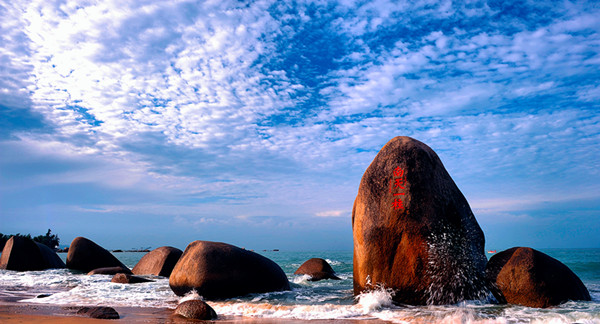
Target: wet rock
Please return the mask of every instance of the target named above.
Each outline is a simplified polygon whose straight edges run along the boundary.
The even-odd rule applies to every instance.
[[[115,283],[128,284],[132,284],[148,282],[152,282],[154,280],[151,280],[144,278],[124,273],[116,273],[111,280],[111,282]]]
[[[121,273],[126,274],[131,274],[131,270],[125,267],[105,267],[103,268],[98,268],[88,272],[88,275],[95,275],[99,274],[106,275],[113,275]]]
[[[12,236],[6,243],[2,251],[0,258],[0,269],[20,271],[30,271],[43,270],[48,268],[48,265],[43,256],[36,242],[28,238],[20,236]]]
[[[116,310],[111,307],[81,307],[77,312],[78,315],[86,316],[91,318],[100,319],[119,319],[120,317]]]
[[[558,305],[569,300],[591,300],[589,292],[578,276],[565,265],[559,261],[539,251],[525,247],[515,247],[498,253],[491,257],[486,267],[486,275],[489,281],[495,284],[502,296],[508,303],[543,308]]]
[[[296,270],[294,274],[303,274],[311,276],[310,281],[317,281],[327,279],[342,280],[334,274],[335,272],[329,263],[325,260],[321,258],[311,258],[305,262]]]
[[[274,262],[267,258],[256,253],[223,243],[204,241],[195,241],[189,244],[171,273],[169,283],[171,288],[177,295],[182,296],[193,289],[206,298],[213,299],[237,297],[251,293],[259,293],[275,291],[289,290],[289,283],[283,270]]]
[[[77,237],[72,242],[68,252],[66,266],[70,269],[79,270],[85,272],[89,272],[95,269],[110,267],[120,267],[126,269],[128,268],[120,262],[117,258],[108,251],[87,238],[81,237]]]
[[[395,291],[393,300],[398,303],[417,305],[430,304],[453,304],[463,300],[480,299],[488,294],[484,274],[486,259],[484,248],[484,236],[466,200],[444,167],[436,153],[424,143],[408,137],[395,137],[382,148],[363,175],[354,204],[352,215],[354,246],[354,294],[382,285]]]
[[[184,252],[174,247],[164,246],[153,250],[142,257],[132,270],[133,273],[139,275],[152,275],[169,277],[175,265],[183,253]]]
[[[212,320],[217,319],[218,316],[212,307],[203,301],[199,300],[189,300],[179,304],[175,310],[175,314],[182,316],[186,318],[202,320]]]

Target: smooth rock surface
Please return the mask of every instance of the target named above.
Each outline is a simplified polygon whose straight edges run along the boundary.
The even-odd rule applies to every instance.
[[[213,320],[218,318],[217,314],[212,307],[205,302],[200,300],[189,300],[179,304],[176,308],[174,312],[178,315],[182,316],[186,318],[201,320]]]
[[[164,246],[151,251],[142,257],[132,270],[133,273],[137,275],[154,275],[158,276],[169,277],[175,265],[183,253],[184,252],[174,247]]]
[[[19,271],[34,271],[47,269],[48,265],[43,256],[36,242],[28,238],[19,236],[12,236],[6,243],[2,251],[0,258],[0,269]]]
[[[486,268],[486,276],[498,289],[508,303],[532,307],[544,308],[558,305],[569,300],[591,300],[589,292],[578,276],[565,265],[559,261],[539,251],[525,247],[515,247],[496,254],[490,258]]]
[[[395,137],[382,148],[363,175],[354,204],[352,215],[354,243],[354,293],[359,295],[362,291],[375,289],[380,285],[395,290],[393,300],[398,303],[417,305],[432,304],[452,304],[465,300],[484,298],[489,292],[484,274],[486,259],[484,248],[484,236],[466,200],[444,167],[436,153],[424,143],[408,137]]]
[[[53,269],[64,268],[67,266],[66,265],[58,255],[57,253],[47,246],[38,242],[35,242],[37,245],[41,253],[43,259],[46,264],[47,269]]]
[[[311,258],[305,262],[296,270],[294,274],[303,274],[311,276],[311,280],[310,278],[309,281],[317,281],[327,279],[342,280],[334,274],[335,272],[329,263],[325,260],[321,258]]]
[[[252,293],[259,293],[286,290],[290,289],[288,280],[284,272],[276,263],[261,255],[226,243],[203,241],[194,241],[188,245],[172,272],[169,281],[170,287],[177,295],[182,296],[193,289],[206,299],[217,299],[237,297]]]
[[[85,272],[89,272],[95,269],[110,267],[120,267],[126,269],[128,268],[120,262],[117,258],[108,251],[94,242],[84,237],[77,237],[72,242],[69,248],[67,258],[66,266],[70,269],[79,270]]]

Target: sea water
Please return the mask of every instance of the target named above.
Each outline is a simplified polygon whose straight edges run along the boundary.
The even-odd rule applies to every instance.
[[[591,302],[568,302],[559,306],[545,309],[532,308],[512,305],[496,305],[473,301],[462,302],[454,305],[438,306],[399,306],[392,303],[392,292],[383,289],[353,297],[352,282],[352,251],[295,252],[285,251],[263,251],[259,253],[278,263],[287,275],[291,284],[291,291],[256,294],[209,303],[219,315],[296,319],[379,319],[397,323],[419,322],[486,323],[600,323],[600,249],[548,249],[542,251],[563,262],[581,278],[593,297]],[[28,297],[21,302],[61,305],[84,305],[159,307],[173,308],[185,297],[178,297],[170,290],[167,277],[148,276],[153,282],[125,285],[110,282],[112,275],[88,275],[65,269],[42,271],[20,272],[0,270],[0,298],[18,298]],[[292,274],[303,262],[314,257],[325,258],[342,280],[326,280],[315,282],[308,281],[308,276]],[[125,252],[113,254],[131,269],[144,253]],[[59,254],[64,260],[67,254]],[[185,298],[200,298],[192,295]]]

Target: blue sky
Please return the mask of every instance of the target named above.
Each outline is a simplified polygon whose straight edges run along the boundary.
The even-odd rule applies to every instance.
[[[0,232],[43,234],[50,227],[67,245],[76,236],[87,236],[109,249],[169,245],[182,248],[195,239],[222,241],[250,248],[276,248],[300,250],[352,249],[351,208],[363,173],[380,148],[390,139],[401,134],[421,140],[434,149],[469,202],[486,236],[486,247],[501,249],[519,245],[537,247],[600,247],[600,18],[600,3],[580,1],[338,1],[66,1],[31,0],[0,2]]]

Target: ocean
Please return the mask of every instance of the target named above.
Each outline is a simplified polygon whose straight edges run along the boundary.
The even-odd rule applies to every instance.
[[[579,276],[592,295],[592,302],[568,302],[557,307],[541,309],[510,305],[496,305],[483,302],[469,301],[447,306],[401,306],[393,305],[389,291],[381,290],[363,294],[355,298],[352,291],[352,251],[295,252],[289,251],[257,251],[279,264],[288,276],[292,287],[292,291],[257,294],[215,302],[207,301],[220,316],[242,316],[262,318],[311,319],[338,319],[353,320],[379,319],[395,323],[419,322],[428,323],[600,323],[600,249],[540,249],[545,253],[563,262]],[[175,308],[182,298],[177,296],[170,290],[167,278],[153,277],[154,282],[129,285],[110,283],[112,276],[79,274],[66,269],[41,271],[19,272],[0,270],[0,298],[6,300],[27,298],[20,302],[59,305],[71,305],[84,306],[89,305]],[[329,280],[310,282],[307,276],[292,275],[304,261],[314,257],[326,259],[342,280]],[[136,252],[113,253],[123,263],[132,268],[145,253]],[[60,257],[66,259],[66,254],[61,252]]]

